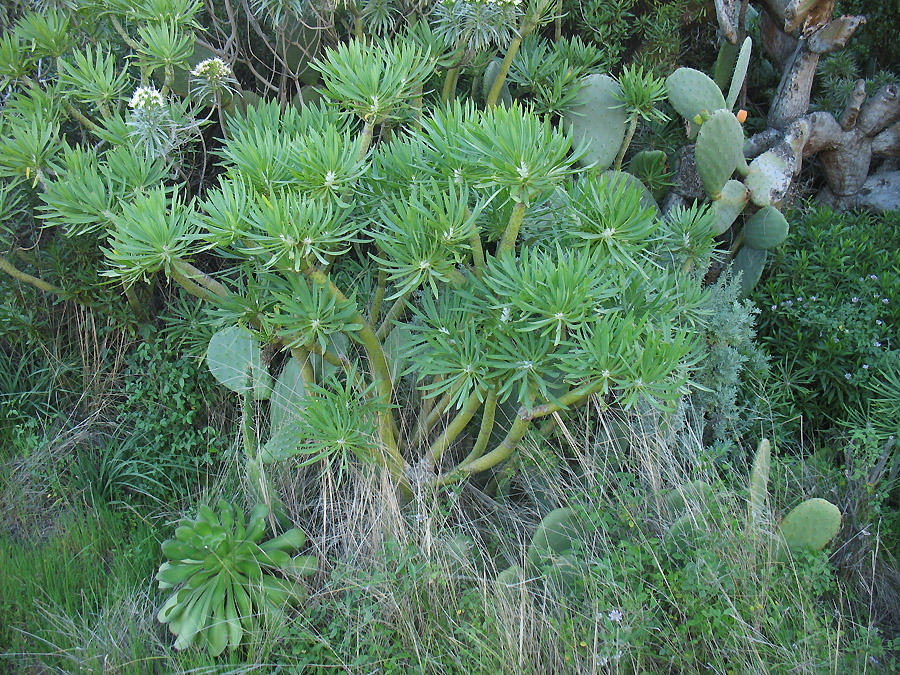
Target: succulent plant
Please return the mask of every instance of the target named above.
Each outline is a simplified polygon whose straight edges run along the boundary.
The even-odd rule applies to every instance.
[[[608,169],[613,163],[626,135],[628,119],[628,115],[619,98],[622,94],[621,88],[616,80],[604,74],[593,74],[584,78],[580,96],[582,102],[564,115],[564,125],[571,130],[576,143],[586,143],[587,151],[582,162],[586,165],[593,165],[600,171]]]
[[[745,245],[739,249],[732,262],[732,268],[734,272],[741,274],[741,296],[744,297],[748,296],[759,280],[763,271],[767,257],[767,251],[755,249]]]
[[[502,587],[517,584],[528,576],[539,576],[546,571],[546,580],[558,588],[574,588],[578,580],[583,577],[583,563],[571,552],[585,536],[585,525],[575,508],[563,507],[549,512],[539,524],[534,533],[526,555],[526,569],[514,565],[498,573],[497,582]]]
[[[775,550],[775,560],[786,561],[788,552],[797,553],[806,550],[822,550],[834,537],[840,528],[841,514],[836,506],[821,498],[813,498],[803,502],[788,513],[778,528],[780,543]],[[697,512],[687,508],[693,504],[703,507],[711,503],[715,496],[708,484],[700,480],[695,480],[671,491],[663,500],[663,504],[670,515],[676,516],[663,538],[669,552],[685,552],[695,546],[700,532],[700,525]],[[766,439],[762,439],[755,454],[749,481],[749,523],[758,526],[765,523],[768,480],[771,463],[771,443]]]
[[[721,109],[727,109],[726,102],[722,92],[713,80],[703,73],[694,69],[682,67],[673,72],[666,80],[666,86],[668,93],[668,100],[678,113],[687,120],[691,120],[705,112],[709,114]]]
[[[734,114],[727,110],[722,109],[713,112],[700,128],[695,149],[697,168],[706,193],[713,199],[717,198],[735,170],[746,169],[746,164],[743,154],[743,129]]]
[[[245,515],[223,499],[217,503],[218,514],[207,506],[200,506],[197,519],[180,521],[174,537],[161,544],[166,560],[155,575],[161,589],[172,591],[156,615],[176,636],[175,649],[184,649],[194,645],[206,649],[214,656],[240,645],[245,634],[257,629],[260,619],[276,626],[287,604],[297,603],[304,595],[304,588],[293,577],[313,574],[318,567],[314,556],[290,556],[305,544],[306,536],[300,529],[291,529],[277,537],[264,541],[268,511],[265,505],[255,505],[245,528]]]
[[[271,392],[271,378],[261,362],[261,351],[258,342],[239,326],[231,326],[218,331],[211,339],[207,350],[206,361],[208,368],[217,381],[234,392],[241,393],[252,387],[254,397],[260,400],[268,399]]]
[[[768,481],[771,459],[771,445],[768,439],[763,439],[758,446],[750,476],[749,491],[749,509],[751,522],[760,522],[764,520],[766,503],[768,494]]]
[[[745,245],[761,250],[768,250],[776,247],[783,243],[787,237],[789,230],[789,226],[783,215],[776,208],[767,205],[755,213],[744,225],[744,241]]]
[[[821,498],[813,498],[803,502],[789,512],[778,529],[791,553],[796,553],[806,550],[821,550],[834,538],[840,528],[841,520],[840,510],[833,504]]]
[[[735,180],[728,180],[717,197],[712,202],[712,207],[715,218],[714,230],[717,236],[723,234],[730,228],[749,202],[749,191],[742,182]]]

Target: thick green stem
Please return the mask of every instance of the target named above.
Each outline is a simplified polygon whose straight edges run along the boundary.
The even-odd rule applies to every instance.
[[[460,70],[460,66],[456,65],[447,70],[441,94],[441,100],[445,103],[449,101],[455,94],[457,84]]]
[[[352,320],[362,326],[357,332],[357,336],[364,348],[368,357],[369,370],[377,393],[384,403],[389,404],[392,400],[392,386],[389,368],[382,345],[371,326],[357,310]],[[405,461],[399,451],[395,420],[388,409],[380,411],[378,417],[379,435],[386,453],[385,466],[405,492],[409,491],[408,481],[405,475]],[[346,302],[346,297],[327,275],[316,268],[309,266],[303,272],[315,283],[325,286],[336,300]]]
[[[411,291],[404,294],[395,301],[385,316],[383,321],[376,333],[379,340],[384,340],[390,333],[393,327],[393,322],[400,317],[406,308],[406,302]]]
[[[293,358],[297,360],[304,385],[309,384],[315,384],[315,377],[310,358],[309,351],[300,347],[295,347],[290,349]]]
[[[125,283],[123,283],[123,289],[127,300],[138,321],[143,322],[147,321],[147,316],[138,298],[133,286]]]
[[[563,0],[557,0],[554,22],[555,24],[554,39],[556,43],[562,40],[562,20]]]
[[[124,29],[116,16],[112,14],[107,14],[108,17],[112,26],[126,44],[135,52],[140,52],[141,48],[141,45],[130,37]]]
[[[470,453],[460,464],[465,465],[481,457],[486,449],[492,432],[494,428],[498,398],[496,391],[492,389],[487,395],[484,405],[482,420],[478,436]]]
[[[370,311],[370,322],[374,325],[378,322],[385,294],[386,290],[387,274],[384,270],[379,269],[377,277],[377,284]]]
[[[449,473],[437,478],[437,485],[444,485],[457,482],[472,474],[487,470],[493,467],[509,458],[527,432],[531,419],[517,416],[503,441],[491,452],[479,458],[461,465]]]
[[[32,286],[42,291],[52,293],[66,299],[69,295],[66,291],[39,278],[23,272],[17,268],[4,256],[0,255],[0,269],[19,281]]]
[[[462,411],[449,423],[444,431],[435,441],[429,449],[428,454],[430,462],[434,464],[438,462],[443,454],[463,431],[482,404],[481,397],[482,392],[476,390],[469,397]]]
[[[498,100],[510,68],[512,62],[521,45],[523,34],[512,40],[492,85],[487,98],[486,103],[486,108],[492,108],[496,106]]]
[[[368,119],[364,121],[364,126],[360,133],[360,140],[361,138],[360,148],[358,156],[358,160],[360,161],[364,159],[372,142],[375,122]]]
[[[614,170],[620,171],[624,157],[636,131],[638,120],[637,116],[633,116],[629,124],[628,130],[617,155],[614,165]]]
[[[203,288],[205,295],[199,296],[205,299],[225,298],[230,295],[225,286],[186,261],[179,259],[174,259],[170,265],[170,273],[173,279],[194,295],[198,295],[190,286]]]
[[[458,384],[445,394],[431,409],[426,415],[420,416],[415,430],[410,440],[410,447],[415,448],[423,443],[442,415],[449,405],[459,386]]]
[[[486,264],[485,261],[484,251],[480,234],[478,231],[473,233],[469,239],[469,243],[472,253],[474,266],[475,264],[476,274],[480,279],[480,274],[484,269]]]
[[[476,459],[462,462],[454,470],[436,479],[436,485],[444,485],[457,482],[472,474],[481,472],[491,468],[504,461],[510,457],[525,434],[532,420],[557,412],[574,404],[591,395],[595,389],[584,390],[580,389],[571,391],[559,398],[559,403],[547,403],[530,409],[521,407],[504,440],[491,452]]]
[[[323,350],[318,344],[312,343],[314,344],[306,345],[306,349],[315,354],[322,357],[326,362],[347,372],[349,371],[350,363],[347,359],[335,354],[327,350]]]
[[[514,252],[515,246],[526,209],[526,204],[522,202],[517,202],[514,207],[508,224],[502,236],[498,249],[498,254],[502,254],[506,252]]]

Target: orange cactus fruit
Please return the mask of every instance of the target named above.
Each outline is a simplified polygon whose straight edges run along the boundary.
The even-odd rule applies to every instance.
[[[742,109],[741,108],[736,115],[736,117],[739,123],[743,124],[746,120],[748,116],[748,114],[747,110]]]

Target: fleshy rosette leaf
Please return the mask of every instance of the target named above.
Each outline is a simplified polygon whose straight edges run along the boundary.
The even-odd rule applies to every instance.
[[[344,254],[357,239],[359,226],[348,218],[347,210],[324,201],[310,198],[296,193],[284,193],[270,196],[258,194],[246,217],[250,226],[241,244],[233,243],[233,248],[243,255],[258,257],[265,266],[297,272],[310,265],[320,264],[327,265],[333,258]]]
[[[311,66],[322,74],[326,96],[364,121],[379,125],[388,120],[401,119],[413,98],[433,72],[435,61],[428,52],[424,52],[416,45],[407,42],[367,44],[357,39],[328,51],[325,58],[313,62]]]
[[[122,204],[122,212],[113,216],[114,228],[110,234],[109,248],[102,248],[111,268],[103,275],[120,278],[126,285],[131,285],[142,279],[146,280],[162,269],[168,274],[173,263],[189,256],[197,250],[195,243],[199,238],[190,216],[191,207],[185,205],[177,195],[168,196],[166,188],[159,187],[136,198],[132,204]]]
[[[180,650],[196,645],[217,656],[227,648],[234,649],[240,646],[245,633],[255,631],[260,616],[267,621],[278,620],[286,604],[297,604],[305,591],[291,578],[316,572],[316,559],[308,555],[292,558],[290,554],[304,545],[307,538],[301,530],[292,529],[275,538],[264,541],[268,512],[266,505],[256,505],[246,526],[243,513],[224,500],[219,500],[217,511],[202,505],[195,520],[184,519],[180,522],[173,537],[161,545],[166,560],[155,575],[160,589],[172,591],[157,613],[157,620],[166,624],[176,637],[175,648]]]
[[[468,248],[468,240],[476,230],[475,222],[480,210],[468,211],[468,190],[457,190],[451,182],[448,190],[442,191],[436,183],[423,187],[419,195],[412,195],[406,199],[395,199],[380,211],[381,228],[373,234],[381,253],[373,257],[397,288],[389,300],[407,294],[427,283],[437,295],[437,283],[447,283],[458,274],[456,267],[466,260]]]
[[[517,202],[526,204],[539,195],[547,193],[576,171],[572,164],[584,153],[581,148],[572,153],[572,136],[552,127],[548,119],[541,119],[516,103],[508,108],[497,105],[470,122],[465,138],[474,153],[477,187],[506,190],[510,197]]]
[[[358,314],[356,303],[351,300],[340,300],[326,286],[308,281],[303,276],[289,275],[288,280],[290,292],[274,292],[278,302],[274,315],[270,317],[273,324],[279,326],[278,334],[283,337],[288,347],[307,347],[314,344],[325,350],[331,337],[336,334],[355,332],[363,326],[353,320]]]

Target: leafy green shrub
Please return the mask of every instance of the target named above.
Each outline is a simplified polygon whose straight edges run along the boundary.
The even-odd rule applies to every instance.
[[[900,273],[900,218],[895,212],[878,216],[862,214],[838,214],[826,208],[816,208],[799,217],[786,246],[778,249],[769,275],[754,297],[761,309],[759,335],[772,357],[772,378],[768,385],[774,412],[796,430],[798,417],[803,414],[810,430],[825,429],[848,417],[848,411],[862,410],[871,395],[869,386],[894,369],[900,352]]]
[[[207,369],[195,358],[179,354],[161,342],[146,342],[138,345],[134,352],[126,358],[126,366],[122,375],[124,382],[123,399],[119,405],[117,419],[123,429],[139,438],[142,459],[182,467],[179,472],[185,480],[184,472],[193,473],[214,463],[226,449],[230,442],[226,429],[228,420],[218,417],[227,410],[222,408],[215,384]]]

